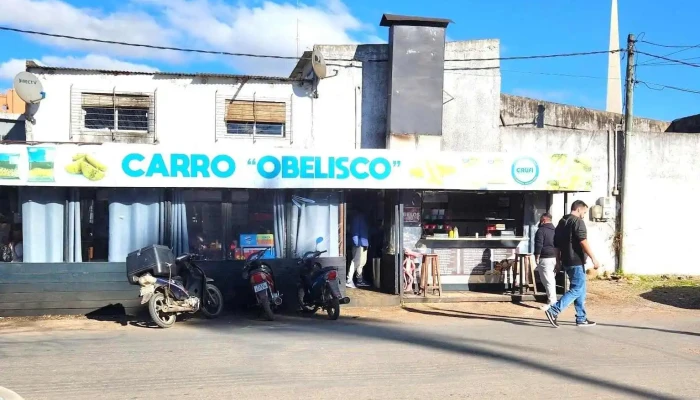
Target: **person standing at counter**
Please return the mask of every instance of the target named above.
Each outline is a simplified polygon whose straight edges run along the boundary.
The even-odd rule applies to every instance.
[[[534,253],[536,260],[538,273],[547,293],[548,302],[541,310],[546,310],[557,301],[556,292],[555,272],[557,261],[557,253],[558,251],[554,245],[555,227],[552,223],[552,217],[550,213],[545,213],[541,216],[539,227],[535,235],[535,246]]]
[[[368,287],[369,285],[364,281],[363,274],[363,268],[367,260],[367,254],[369,243],[369,232],[367,220],[363,212],[359,209],[355,209],[353,215],[351,226],[352,244],[353,244],[352,253],[352,259],[350,265],[346,286],[349,288],[356,288],[352,278],[356,278],[357,287]]]
[[[560,313],[573,302],[576,310],[576,326],[595,326],[596,323],[587,319],[585,305],[587,277],[584,267],[586,262],[586,256],[591,257],[595,270],[601,266],[593,253],[587,240],[587,230],[583,219],[588,210],[588,206],[583,201],[577,200],[571,205],[571,213],[563,217],[556,228],[554,241],[559,253],[559,259],[570,280],[570,287],[560,300],[545,311],[546,317],[554,327],[558,327],[557,318]]]

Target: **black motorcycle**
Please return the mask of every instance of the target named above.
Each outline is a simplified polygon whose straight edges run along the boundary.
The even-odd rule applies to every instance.
[[[260,260],[269,249],[265,248],[253,253],[247,257],[242,273],[242,278],[249,282],[252,293],[254,293],[257,304],[263,311],[267,320],[274,321],[274,313],[278,307],[282,305],[282,296],[276,288],[274,276],[272,269],[265,263]]]
[[[328,315],[331,320],[338,320],[340,313],[340,304],[349,304],[350,298],[341,296],[337,274],[337,267],[322,267],[317,258],[327,250],[320,250],[306,252],[297,263],[300,267],[300,282],[297,289],[299,303],[302,312],[310,314],[316,313],[319,308],[325,309]],[[321,243],[323,239],[319,237],[316,241],[317,245]]]
[[[174,325],[177,315],[183,313],[194,313],[201,310],[202,314],[208,318],[216,318],[223,312],[223,297],[220,291],[213,283],[213,279],[207,277],[204,271],[194,263],[190,254],[186,254],[176,257],[172,253],[168,247],[155,245],[130,253],[127,258],[127,275],[130,283],[140,285],[141,304],[148,303],[148,307],[151,318],[160,328],[168,328]]]

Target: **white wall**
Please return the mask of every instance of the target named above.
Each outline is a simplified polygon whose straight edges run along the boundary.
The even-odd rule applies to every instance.
[[[700,196],[700,160],[697,155],[700,144],[700,135],[679,133],[634,133],[630,142],[631,155],[630,160],[627,198],[624,210],[627,228],[623,241],[627,255],[623,268],[626,273],[645,274],[677,274],[700,275],[700,267],[696,261],[694,251],[698,246],[698,232],[697,213]]]
[[[156,135],[160,144],[173,145],[216,143],[216,98],[231,97],[238,92],[237,99],[260,99],[289,102],[291,106],[288,129],[292,130],[285,139],[267,139],[258,137],[254,143],[252,139],[236,137],[218,140],[228,145],[286,147],[302,148],[314,146],[316,138],[311,128],[312,102],[309,92],[310,86],[299,82],[276,82],[251,80],[241,86],[240,79],[211,77],[206,79],[198,77],[180,77],[160,75],[112,74],[60,71],[42,74],[40,69],[31,71],[39,76],[47,94],[35,116],[36,124],[31,128],[32,140],[66,142],[70,140],[71,106],[75,107],[75,101],[71,104],[71,92],[105,91],[130,92],[155,94]],[[329,115],[320,118],[334,119]]]

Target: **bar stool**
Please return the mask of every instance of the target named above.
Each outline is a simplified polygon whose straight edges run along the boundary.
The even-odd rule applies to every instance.
[[[532,293],[536,295],[538,294],[535,278],[535,272],[536,264],[534,255],[530,254],[517,254],[518,274],[518,283],[520,295],[526,294],[527,291],[532,291]]]
[[[437,254],[425,254],[423,257],[423,261],[421,267],[421,287],[424,297],[426,297],[428,290],[432,290],[434,295],[435,290],[438,290],[438,296],[441,296],[442,292],[441,280],[441,276],[439,268],[439,258]],[[431,278],[431,284],[428,283],[429,275]]]

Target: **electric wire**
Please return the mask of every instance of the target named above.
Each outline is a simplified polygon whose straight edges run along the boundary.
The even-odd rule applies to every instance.
[[[82,37],[29,30],[0,26],[0,31],[4,31],[48,37],[79,41],[125,46],[147,48],[151,49],[183,52],[226,56],[260,58],[291,60],[310,59],[310,57],[303,57],[259,54],[234,52],[176,47],[145,44]],[[503,57],[464,59],[446,59],[445,62],[463,62],[496,61],[521,60],[553,58],[582,56],[623,52],[623,48],[614,50],[607,50],[582,52],[562,53]],[[362,60],[346,59],[337,59],[329,58],[328,61],[356,61],[385,62],[389,59]]]

